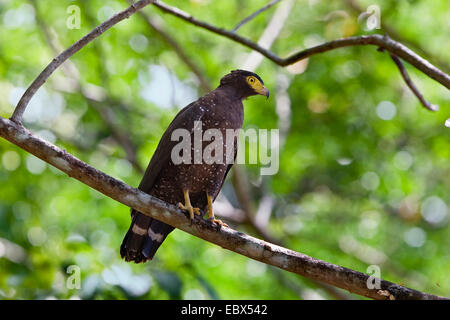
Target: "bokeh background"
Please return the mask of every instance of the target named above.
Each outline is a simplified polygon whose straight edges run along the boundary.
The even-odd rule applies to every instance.
[[[439,113],[425,110],[407,88],[391,58],[374,47],[349,47],[318,55],[285,69],[264,58],[255,69],[271,90],[271,98],[256,97],[245,101],[245,128],[280,129],[280,169],[276,175],[260,177],[258,165],[240,166],[237,174],[229,176],[216,206],[231,226],[247,233],[277,242],[308,255],[363,272],[373,272],[367,267],[377,265],[384,279],[438,295],[450,296],[450,243],[449,232],[450,178],[450,129],[444,125],[449,116],[450,91],[407,64],[406,68],[428,101],[441,106]],[[0,299],[316,299],[361,298],[261,264],[176,230],[167,239],[152,262],[142,265],[127,264],[119,258],[119,246],[130,222],[129,209],[69,177],[0,138]],[[178,110],[204,93],[208,86],[214,88],[225,73],[258,61],[250,50],[231,41],[188,24],[151,6],[117,25],[75,55],[54,74],[32,100],[24,118],[27,128],[99,169],[136,187],[161,135]],[[237,32],[256,42],[272,22],[282,30],[275,36],[271,49],[283,57],[297,50],[340,37],[378,33],[385,31],[448,72],[450,63],[450,13],[447,0],[371,1],[284,0],[240,28]],[[0,1],[0,116],[9,117],[24,90],[53,57],[116,12],[128,7],[127,1]],[[190,1],[167,1],[202,20],[230,29],[269,0]],[[368,20],[359,12],[374,4],[380,7],[383,29],[367,30]],[[77,265],[81,271],[81,289],[67,287],[69,265]],[[68,29],[69,5],[80,7],[80,29]],[[167,39],[168,35],[186,55],[183,60]]]

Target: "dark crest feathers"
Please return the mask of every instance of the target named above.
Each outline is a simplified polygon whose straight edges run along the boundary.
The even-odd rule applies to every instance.
[[[237,79],[235,78],[242,77],[252,76],[256,77],[264,86],[264,83],[262,79],[256,74],[252,72],[244,70],[242,70],[236,69],[238,70],[233,70],[228,74],[221,78],[220,83],[222,85],[233,82]]]

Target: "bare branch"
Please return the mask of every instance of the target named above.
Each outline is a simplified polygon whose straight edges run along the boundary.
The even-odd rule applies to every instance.
[[[72,155],[52,144],[34,135],[19,123],[0,117],[0,136],[85,184],[111,198],[145,214],[200,238],[250,258],[308,278],[327,283],[373,299],[447,299],[442,297],[424,293],[395,284],[384,280],[380,280],[380,289],[369,289],[367,283],[369,276],[359,272],[310,257],[306,255],[266,242],[226,227],[217,230],[214,225],[200,218],[196,218],[192,224],[183,212],[175,206],[164,202],[126,184],[88,165]]]
[[[366,36],[361,36],[338,39],[298,52],[283,60],[283,65],[289,65],[295,62],[316,54],[321,53],[335,49],[349,46],[368,45],[373,45],[386,50],[392,53],[406,61],[427,75],[440,83],[450,89],[450,76],[437,68],[427,61],[419,56],[402,44],[386,36],[376,35],[368,35]]]
[[[221,35],[238,43],[259,52],[267,58],[280,66],[286,66],[311,56],[333,50],[339,48],[351,46],[370,45],[376,46],[386,50],[392,53],[406,61],[433,79],[450,89],[450,76],[427,61],[402,44],[388,37],[379,35],[369,35],[344,38],[335,40],[297,52],[283,59],[271,51],[263,48],[252,41],[233,32],[212,25],[202,21],[198,20],[189,14],[175,7],[170,6],[160,1],[158,1],[153,4],[165,12],[182,19],[189,23],[217,34]]]
[[[294,0],[286,0],[278,6],[275,12],[272,16],[264,31],[258,40],[257,44],[263,48],[268,49],[272,46],[273,42],[277,39],[280,34],[291,11],[292,7],[294,3]],[[242,66],[243,69],[251,71],[255,71],[262,62],[264,58],[260,53],[256,51],[252,51],[247,57],[244,62]]]
[[[254,18],[261,13],[267,10],[282,0],[272,0],[272,1],[263,7],[253,13],[249,16],[245,18],[239,23],[235,26],[232,31],[235,32],[241,27],[248,22]]]
[[[406,44],[413,49],[423,56],[425,56],[446,72],[450,72],[450,65],[446,62],[442,61],[441,59],[437,58],[427,50],[423,48],[420,44],[415,41],[406,38],[401,35],[391,26],[385,23],[385,19],[381,19],[380,24],[382,29],[392,38],[402,43]],[[348,7],[352,9],[355,13],[359,14],[364,13],[363,9],[358,3],[358,1],[352,0],[344,0]]]
[[[283,59],[282,59],[275,54],[270,51],[263,48],[257,44],[252,41],[233,32],[214,26],[202,21],[198,20],[189,14],[175,7],[170,6],[160,1],[153,3],[164,12],[168,13],[184,20],[189,23],[223,36],[243,45],[252,49],[259,52],[271,60],[280,65]]]
[[[390,52],[390,56],[397,66],[403,78],[407,85],[425,108],[432,111],[436,111],[440,110],[438,105],[433,105],[427,101],[425,99],[423,96],[414,84],[410,78],[406,70],[406,69],[401,61],[398,57],[391,53]]]
[[[38,89],[42,86],[52,73],[64,62],[90,42],[102,34],[117,23],[129,17],[140,9],[155,1],[156,0],[140,0],[124,10],[113,16],[95,28],[90,32],[71,46],[56,57],[50,63],[39,75],[27,89],[21,98],[13,113],[11,120],[20,123],[24,112],[29,102]]]

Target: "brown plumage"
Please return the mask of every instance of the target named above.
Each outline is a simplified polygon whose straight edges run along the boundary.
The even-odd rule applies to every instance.
[[[192,220],[194,213],[204,212],[208,211],[209,216],[213,222],[222,225],[221,221],[214,218],[211,204],[217,196],[232,165],[227,162],[206,164],[203,160],[201,164],[188,163],[174,164],[171,157],[172,148],[180,142],[171,140],[174,130],[182,128],[189,131],[192,141],[191,156],[192,162],[195,158],[194,141],[194,122],[201,121],[202,132],[211,129],[220,129],[225,140],[226,129],[241,129],[243,122],[243,99],[252,95],[261,94],[268,97],[269,92],[264,86],[260,77],[253,73],[242,70],[235,70],[222,78],[217,88],[184,108],[178,113],[164,133],[141,181],[139,189],[168,203],[177,204],[188,211]],[[151,260],[161,244],[174,227],[135,211],[131,209],[132,223],[122,243],[120,251],[121,255],[126,261],[143,262]],[[237,139],[232,145],[222,144],[224,158],[227,151],[236,156],[237,150]],[[201,148],[203,149],[212,141],[203,141]]]

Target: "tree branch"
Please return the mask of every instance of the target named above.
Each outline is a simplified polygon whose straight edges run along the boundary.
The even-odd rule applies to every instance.
[[[202,21],[198,20],[189,14],[175,7],[170,6],[159,1],[152,3],[163,11],[182,19],[189,23],[225,37],[261,53],[261,54],[278,65],[283,66],[290,65],[298,61],[317,54],[322,53],[339,48],[351,46],[372,45],[382,48],[392,53],[406,61],[433,79],[450,89],[450,76],[433,65],[402,44],[386,36],[376,35],[369,35],[344,38],[335,40],[297,52],[285,58],[281,58],[270,50],[265,49],[252,41],[233,32],[212,25]]]
[[[427,101],[425,99],[423,96],[414,84],[410,78],[406,70],[406,69],[401,61],[398,57],[391,53],[390,54],[390,55],[392,59],[398,68],[403,78],[407,85],[416,96],[424,107],[432,111],[436,111],[440,110],[438,105],[433,105]]]
[[[248,22],[254,18],[261,13],[267,10],[282,0],[272,0],[271,2],[266,5],[245,18],[239,23],[235,26],[232,31],[235,32],[241,27]]]
[[[446,72],[450,72],[450,67],[448,63],[443,61],[439,58],[432,54],[427,50],[423,48],[420,44],[415,41],[406,38],[399,34],[394,28],[389,25],[385,23],[385,18],[380,20],[381,27],[390,37],[402,43],[406,44],[416,51],[420,53],[421,55],[425,56]],[[352,0],[346,0],[344,1],[350,9],[359,15],[365,12],[362,7],[358,4],[358,1]]]
[[[200,238],[250,258],[312,279],[330,284],[363,296],[375,299],[447,299],[442,297],[424,293],[380,279],[380,289],[371,289],[367,288],[368,275],[346,268],[313,258],[303,254],[266,242],[223,226],[219,231],[213,224],[197,217],[192,225],[184,213],[176,206],[166,203],[124,183],[92,167],[54,145],[34,135],[19,123],[0,117],[0,136],[85,184],[109,197],[145,214]]]
[[[292,7],[294,3],[294,0],[285,0],[276,10],[272,16],[270,20],[257,42],[258,45],[268,50],[270,49],[274,41],[278,38],[291,12]],[[262,62],[264,58],[261,54],[256,51],[251,51],[248,55],[244,62],[241,66],[242,69],[250,71],[255,71]]]
[[[189,14],[175,7],[170,6],[160,1],[157,1],[152,4],[160,8],[164,12],[168,13],[184,20],[189,23],[202,28],[223,36],[243,45],[252,49],[259,52],[271,60],[278,64],[283,60],[275,54],[270,51],[263,48],[257,44],[252,41],[233,32],[214,26],[202,21],[198,20]]]
[[[19,101],[10,120],[20,123],[23,115],[29,102],[38,89],[42,86],[52,73],[64,62],[90,42],[102,34],[117,23],[129,17],[140,9],[155,1],[156,0],[140,0],[124,10],[113,16],[95,28],[90,32],[56,57],[50,63],[39,75],[27,89]]]

